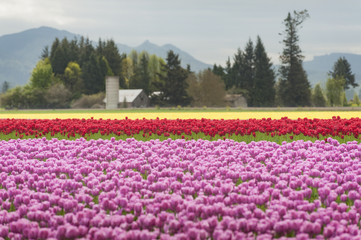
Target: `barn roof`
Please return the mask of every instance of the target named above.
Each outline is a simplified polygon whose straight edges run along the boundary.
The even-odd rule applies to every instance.
[[[126,98],[126,102],[133,102],[136,98],[143,90],[141,89],[120,89],[119,92],[119,102],[123,102],[124,100],[124,98]]]

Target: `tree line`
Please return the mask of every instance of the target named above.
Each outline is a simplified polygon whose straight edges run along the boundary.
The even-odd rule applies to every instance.
[[[299,44],[299,36],[298,32],[302,24],[309,16],[307,10],[290,12],[283,22],[285,29],[281,34],[283,38],[283,51],[280,57],[281,63],[277,73],[268,56],[260,36],[257,36],[255,44],[250,38],[243,51],[239,47],[232,60],[228,58],[224,67],[216,64],[211,68],[198,73],[193,73],[189,66],[183,69],[179,56],[172,51],[168,51],[166,59],[143,52],[132,51],[128,55],[120,53],[114,41],[110,40],[104,41],[100,39],[96,45],[87,38],[69,40],[65,38],[60,41],[57,37],[50,47],[45,47],[41,53],[41,57],[33,70],[27,85],[8,90],[7,81],[2,88],[1,105],[6,108],[49,108],[90,107],[96,104],[101,104],[104,96],[105,86],[105,76],[119,76],[119,84],[121,88],[143,89],[150,98],[153,105],[166,106],[226,106],[225,94],[241,94],[246,98],[248,106],[261,107],[286,106],[290,107],[307,106],[338,106],[345,105],[345,89],[358,86],[352,73],[350,65],[345,58],[338,59],[330,73],[326,85],[323,89],[318,84],[312,90],[306,73],[302,66],[304,57]]]

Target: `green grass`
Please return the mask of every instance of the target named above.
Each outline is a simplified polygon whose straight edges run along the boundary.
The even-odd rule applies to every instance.
[[[114,110],[100,109],[41,109],[36,109],[30,110],[26,109],[22,110],[8,110],[0,109],[0,114],[25,114],[27,113],[32,114],[36,114],[43,113],[41,114],[66,113],[129,113],[161,113],[184,112],[298,112],[309,111],[313,112],[326,111],[354,111],[360,109],[360,107],[352,106],[354,107],[330,108],[315,108],[307,107],[283,108],[279,107],[267,108],[213,108],[203,107],[199,108],[187,107],[181,107],[143,108],[122,108]]]
[[[243,136],[234,134],[230,135],[221,136],[217,135],[215,137],[211,137],[202,133],[192,133],[192,135],[172,135],[168,136],[153,134],[150,137],[148,133],[143,136],[143,132],[130,136],[126,135],[122,135],[118,136],[116,134],[102,135],[99,132],[94,134],[88,134],[84,136],[87,140],[108,139],[115,138],[115,140],[125,140],[128,138],[133,138],[140,141],[146,141],[158,139],[162,141],[169,139],[176,140],[176,139],[195,140],[201,139],[214,141],[218,140],[231,139],[238,142],[244,142],[249,143],[253,141],[267,141],[276,142],[277,144],[281,144],[284,142],[291,142],[299,140],[310,141],[315,142],[316,140],[325,140],[325,138],[331,137],[337,140],[341,143],[346,143],[350,141],[356,141],[361,144],[361,138],[357,139],[352,135],[345,135],[343,139],[338,136],[320,136],[319,139],[315,137],[304,136],[303,134],[298,135],[288,134],[279,136],[277,135],[273,137],[269,134],[257,132],[255,137],[252,135],[247,135]],[[59,133],[52,136],[49,132],[48,134],[37,137],[40,138],[46,137],[49,140],[53,138],[61,139],[74,140],[82,137],[80,135],[76,135],[68,138],[67,135],[63,135]],[[14,132],[7,135],[0,133],[0,140],[18,139]],[[23,139],[35,138],[35,135],[27,136],[24,135]]]

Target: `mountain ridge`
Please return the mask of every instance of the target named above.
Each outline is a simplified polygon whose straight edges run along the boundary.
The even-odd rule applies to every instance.
[[[30,78],[32,70],[35,66],[40,57],[42,50],[47,46],[51,47],[51,45],[56,38],[62,39],[66,37],[70,40],[81,37],[81,35],[72,33],[65,30],[60,30],[46,26],[42,26],[37,28],[28,29],[17,33],[7,34],[0,36],[0,86],[6,81],[10,83],[10,87],[14,87],[18,85],[25,85]],[[146,51],[150,54],[154,54],[165,59],[168,51],[172,49],[177,55],[178,53],[181,60],[182,67],[186,67],[189,63],[191,66],[191,70],[197,72],[212,66],[196,59],[188,53],[171,44],[167,44],[160,46],[152,43],[148,40],[147,40],[135,48],[120,43],[116,43],[120,53],[124,53],[128,54],[133,48],[137,51]],[[98,41],[91,40],[94,44]]]
[[[29,29],[18,33],[7,34],[0,36],[0,87],[4,81],[8,81],[11,87],[18,85],[25,85],[28,81],[32,71],[40,57],[41,53],[45,46],[50,46],[56,37],[60,39],[66,37],[69,39],[80,38],[81,35],[72,33],[65,30],[59,30],[51,27],[43,26],[42,27]],[[311,61],[304,61],[304,68],[308,74],[308,78],[312,86],[318,83],[324,86],[328,77],[327,73],[331,70],[334,64],[339,57],[345,56],[351,66],[352,71],[356,76],[356,82],[361,85],[361,55],[348,53],[331,53],[319,56],[315,56]],[[192,55],[169,43],[159,46],[147,40],[135,47],[131,47],[125,44],[120,43],[116,43],[120,53],[124,53],[129,54],[133,49],[139,52],[145,50],[150,54],[154,54],[165,59],[169,50],[172,50],[179,55],[183,67],[190,63],[191,70],[196,72],[213,66],[195,59]],[[95,44],[98,42],[93,40],[91,41]]]

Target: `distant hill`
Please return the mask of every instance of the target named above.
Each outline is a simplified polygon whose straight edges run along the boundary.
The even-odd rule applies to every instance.
[[[348,62],[350,63],[352,72],[354,73],[356,78],[356,82],[361,85],[361,55],[356,54],[344,53],[331,53],[331,54],[319,56],[315,56],[313,60],[309,61],[305,61],[303,65],[308,75],[309,80],[313,86],[318,83],[325,83],[328,77],[328,72],[331,71],[336,61],[341,57],[345,57]]]
[[[32,70],[35,66],[40,57],[41,53],[45,46],[50,47],[56,37],[60,39],[66,37],[69,39],[79,38],[81,36],[64,30],[60,30],[48,27],[39,27],[41,28],[30,29],[22,32],[0,36],[0,88],[4,81],[8,81],[11,87],[18,85],[23,85],[28,82]],[[361,86],[361,55],[345,53],[332,53],[327,55],[317,56],[312,60],[304,62],[304,67],[308,75],[308,78],[312,86],[320,82],[323,87],[328,77],[327,73],[331,70],[338,58],[344,56],[350,64],[353,72],[356,76],[356,80]],[[169,50],[173,50],[180,58],[184,68],[188,63],[192,70],[196,72],[213,66],[204,63],[196,59],[186,52],[170,44],[159,46],[148,41],[146,41],[136,47],[131,47],[123,44],[117,43],[120,52],[128,54],[133,48],[137,51],[146,51],[151,54],[154,54],[165,59]],[[353,88],[348,95],[353,94]],[[95,45],[98,42],[93,40]],[[358,92],[360,88],[355,89]]]
[[[76,35],[66,31],[62,31],[47,27],[39,27],[41,28],[31,29],[18,33],[0,36],[0,87],[4,81],[8,81],[11,87],[18,85],[25,85],[29,79],[32,70],[40,58],[41,53],[45,46],[50,46],[56,37],[61,39],[65,37],[72,39],[78,35]]]
[[[340,57],[345,57],[348,62],[350,63],[352,72],[355,76],[355,80],[360,86],[354,89],[352,88],[346,91],[346,95],[347,99],[353,99],[354,91],[359,94],[360,90],[361,82],[361,55],[356,54],[344,53],[331,53],[331,54],[319,56],[314,57],[314,59],[310,61],[305,61],[303,65],[305,70],[308,74],[308,78],[313,88],[319,82],[324,89],[325,85],[328,78],[328,72],[332,70],[335,63]]]
[[[65,37],[70,40],[81,37],[79,35],[62,30],[58,30],[50,27],[40,27],[17,33],[0,36],[0,88],[5,80],[10,83],[10,87],[14,87],[18,85],[25,85],[29,80],[32,70],[40,58],[41,53],[45,46],[51,47],[51,45],[56,38],[62,39]],[[205,69],[212,66],[201,62],[196,59],[189,54],[172,45],[168,44],[160,47],[147,41],[137,47],[133,48],[123,44],[117,44],[120,52],[128,53],[133,49],[140,51],[145,50],[151,54],[155,54],[161,57],[165,58],[168,51],[173,50],[180,58],[184,67],[188,64],[190,64],[193,71],[197,71]],[[98,42],[93,40],[95,45]]]
[[[143,51],[147,51],[150,54],[154,54],[165,59],[166,59],[168,51],[171,50],[177,54],[178,54],[181,61],[181,64],[185,69],[188,63],[191,67],[191,70],[197,72],[208,68],[212,68],[212,65],[207,64],[200,61],[196,59],[185,51],[183,51],[175,46],[170,44],[162,45],[164,46],[159,46],[150,42],[150,41],[147,40],[140,45],[136,47],[132,48],[126,45],[120,44],[118,44],[119,51],[124,53],[129,54],[133,49],[139,52]]]

